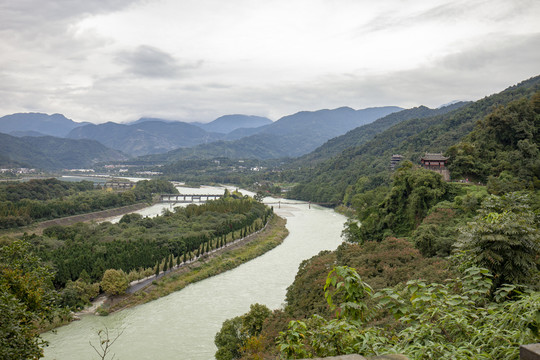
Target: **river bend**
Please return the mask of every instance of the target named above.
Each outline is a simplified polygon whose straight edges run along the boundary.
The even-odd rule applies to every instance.
[[[183,360],[214,359],[215,347],[213,339],[224,320],[247,312],[251,303],[264,304],[272,309],[280,308],[285,298],[286,289],[293,281],[300,262],[324,250],[334,250],[341,242],[340,236],[345,218],[329,209],[303,204],[293,204],[274,208],[275,212],[286,219],[290,234],[280,246],[257,258],[230,271],[188,286],[182,290],[151,302],[104,317],[85,315],[81,320],[57,329],[56,334],[48,333],[42,335],[50,344],[45,350],[45,359],[69,360],[73,359],[88,360],[98,358],[89,343],[97,344],[97,330],[107,327],[113,335],[117,329],[123,329],[123,333],[113,347],[111,353],[116,354],[115,359],[132,360],[179,359]]]

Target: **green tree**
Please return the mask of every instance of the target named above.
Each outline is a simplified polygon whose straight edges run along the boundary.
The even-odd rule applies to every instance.
[[[259,190],[254,196],[255,201],[260,202],[262,202],[265,196],[264,192],[263,192]]]
[[[431,207],[441,201],[450,198],[453,194],[453,187],[443,181],[442,176],[432,171],[415,167],[409,162],[404,162],[402,166],[395,172],[392,185],[389,191],[383,188],[386,195],[383,201],[374,205],[365,205],[359,211],[361,226],[356,230],[357,225],[354,221],[347,224],[350,229],[346,228],[343,232],[352,240],[357,237],[359,242],[366,241],[381,240],[387,236],[409,236],[427,214]],[[380,200],[380,195],[374,193],[362,198],[355,198],[355,203],[366,201],[376,201]]]
[[[166,272],[168,269],[168,258],[165,258],[163,268],[163,272]]]
[[[216,360],[229,360],[238,359],[242,356],[240,351],[244,340],[242,330],[242,321],[241,317],[236,317],[232,319],[225,320],[220,330],[215,337],[214,342],[218,349],[215,355]]]
[[[39,336],[37,325],[44,321],[51,320],[57,310],[55,306],[56,293],[52,286],[53,272],[42,264],[41,260],[30,251],[30,243],[20,240],[8,240],[8,244],[2,244],[0,248],[0,359],[21,359],[40,358],[43,354],[40,346],[46,344]]]
[[[109,269],[105,271],[102,279],[101,284],[102,289],[109,295],[117,295],[125,292],[129,286],[129,283],[127,279],[127,275],[121,270]]]
[[[251,304],[249,312],[241,316],[226,320],[223,324],[221,329],[216,335],[214,341],[218,349],[215,355],[217,360],[229,360],[241,358],[244,347],[250,338],[257,337],[261,334],[264,321],[271,315],[271,311],[266,306],[259,304]]]
[[[462,236],[458,244],[459,248],[465,251],[471,262],[479,266],[487,268],[494,276],[494,286],[498,287],[506,283],[517,284],[531,281],[538,271],[536,259],[540,253],[540,236],[537,220],[534,213],[529,207],[530,200],[528,196],[517,193],[511,193],[501,196],[491,195],[483,204],[478,216],[463,229]]]

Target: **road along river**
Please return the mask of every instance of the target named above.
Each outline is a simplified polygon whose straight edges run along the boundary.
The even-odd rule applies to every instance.
[[[98,345],[97,330],[108,328],[113,337],[119,329],[123,332],[111,349],[117,359],[131,360],[178,359],[184,360],[213,359],[216,350],[213,340],[223,321],[249,311],[250,304],[257,303],[264,304],[272,309],[280,308],[285,298],[286,289],[293,281],[300,262],[324,250],[334,250],[341,242],[340,235],[346,218],[331,210],[305,204],[295,204],[287,199],[288,205],[274,206],[275,213],[286,218],[290,234],[281,245],[265,254],[230,271],[188,286],[182,290],[154,301],[104,317],[85,315],[81,320],[57,329],[56,334],[48,333],[42,335],[50,344],[45,350],[45,359],[67,360],[76,359],[85,360],[96,359],[97,355],[88,342]],[[275,202],[275,199],[267,198],[266,202]]]

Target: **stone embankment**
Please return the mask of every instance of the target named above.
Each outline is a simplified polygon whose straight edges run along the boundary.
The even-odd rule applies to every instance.
[[[188,265],[195,263],[202,258],[206,260],[213,258],[213,257],[222,253],[239,247],[255,239],[259,233],[267,228],[268,222],[263,228],[242,238],[233,241],[220,248],[211,250],[210,252],[206,253],[178,265],[173,266],[173,268],[161,273],[158,276],[154,275],[138,280],[131,282],[129,288],[125,291],[129,294],[134,293],[150,285],[153,281],[158,280],[171,273],[175,273]]]

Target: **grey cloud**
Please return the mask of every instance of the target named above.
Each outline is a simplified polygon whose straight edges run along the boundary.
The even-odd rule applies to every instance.
[[[513,19],[518,19],[525,14],[536,11],[540,8],[537,0],[520,0],[516,1],[494,0],[471,0],[465,1],[448,1],[444,3],[436,5],[423,11],[419,11],[405,16],[396,11],[392,11],[379,15],[357,29],[358,33],[366,35],[373,32],[400,29],[428,22],[449,23],[460,21],[460,19],[469,17],[479,12],[478,21],[498,22],[507,22]]]
[[[499,34],[494,34],[486,41],[475,44],[458,52],[449,55],[440,60],[441,66],[462,71],[473,71],[499,68],[504,69],[510,69],[517,63],[517,67],[534,68],[540,61],[540,33],[526,35],[515,35],[511,36]]]
[[[164,78],[177,77],[182,71],[199,68],[202,64],[201,60],[194,63],[181,63],[171,55],[154,47],[146,45],[142,45],[132,51],[124,51],[119,53],[115,60],[120,64],[126,66],[126,71],[133,74],[145,77],[158,78]]]
[[[438,5],[423,11],[407,16],[403,16],[396,12],[390,12],[379,15],[366,24],[360,27],[357,31],[361,34],[367,34],[373,32],[407,27],[427,21],[452,21],[469,11],[474,7],[479,5],[470,0],[468,3],[454,1],[439,5]]]
[[[25,0],[9,1],[0,1],[0,30],[12,29],[18,31],[24,31],[32,28],[47,27],[56,22],[69,21],[74,18],[88,15],[105,13],[122,9],[131,4],[138,2],[142,0],[110,0],[106,1],[96,0],[56,0],[52,1],[30,0]]]

